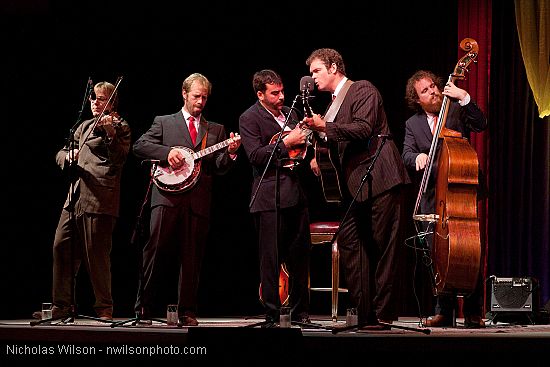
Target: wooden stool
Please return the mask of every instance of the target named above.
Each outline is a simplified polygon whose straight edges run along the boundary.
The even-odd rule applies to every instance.
[[[313,288],[309,287],[310,291],[331,291],[332,295],[332,318],[333,322],[337,322],[338,312],[338,292],[347,292],[348,290],[344,288],[339,288],[339,253],[336,239],[332,245],[331,254],[332,252],[332,284],[331,288]],[[316,222],[310,224],[311,239],[312,245],[330,244],[331,241],[339,226],[339,222]]]

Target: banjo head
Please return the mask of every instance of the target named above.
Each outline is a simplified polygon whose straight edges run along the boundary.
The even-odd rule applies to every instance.
[[[195,176],[194,173],[196,167],[193,152],[190,148],[184,147],[173,147],[180,151],[184,159],[183,165],[179,169],[174,169],[170,166],[166,167],[162,167],[158,166],[153,173],[155,184],[160,188],[166,191],[173,191],[175,192],[180,191],[190,185],[189,184],[188,179]]]

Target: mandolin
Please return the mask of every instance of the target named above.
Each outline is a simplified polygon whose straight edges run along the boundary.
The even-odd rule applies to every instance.
[[[279,283],[279,293],[280,301],[283,306],[288,304],[289,296],[289,274],[286,268],[286,264],[281,264],[280,268]],[[262,286],[260,282],[259,291],[259,297],[261,302],[263,303],[262,292]]]

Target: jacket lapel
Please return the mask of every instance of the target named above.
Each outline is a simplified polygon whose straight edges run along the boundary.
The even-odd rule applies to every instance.
[[[197,138],[195,146],[200,145],[202,141],[202,140],[206,133],[208,128],[208,124],[205,118],[201,115],[201,118],[198,131]]]

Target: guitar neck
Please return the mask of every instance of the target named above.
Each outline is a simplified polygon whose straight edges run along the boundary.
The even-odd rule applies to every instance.
[[[203,157],[216,151],[228,146],[230,143],[232,139],[231,138],[224,141],[208,147],[198,152],[193,153],[193,157],[195,160]]]

